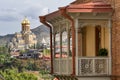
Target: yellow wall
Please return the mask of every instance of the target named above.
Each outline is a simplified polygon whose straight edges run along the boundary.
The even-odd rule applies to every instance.
[[[95,56],[96,55],[95,52],[95,27],[89,26],[87,27],[86,28],[86,56]]]
[[[96,43],[95,38],[96,40],[95,35],[95,27],[93,26],[88,26],[83,28],[85,29],[83,33],[78,33],[78,56],[89,56],[87,57],[92,56],[96,56]],[[109,34],[110,36],[109,32],[109,28],[107,27],[101,27],[101,48],[106,48],[108,50],[108,54],[110,50],[109,48],[110,44],[109,46]]]

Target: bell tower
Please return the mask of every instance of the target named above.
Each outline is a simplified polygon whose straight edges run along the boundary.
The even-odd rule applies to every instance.
[[[30,32],[30,21],[25,17],[21,23],[22,27],[22,33]]]

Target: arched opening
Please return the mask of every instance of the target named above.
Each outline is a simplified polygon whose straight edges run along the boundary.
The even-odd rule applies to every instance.
[[[60,33],[57,33],[55,36],[55,58],[59,58],[60,56]]]
[[[68,57],[68,44],[67,33],[68,32],[64,31],[62,33],[62,56],[63,58]]]

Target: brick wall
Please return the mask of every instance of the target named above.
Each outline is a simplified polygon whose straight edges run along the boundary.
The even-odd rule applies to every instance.
[[[115,80],[120,80],[120,0],[114,0],[114,4],[112,4],[114,9],[112,21],[112,70],[113,76],[116,76],[112,79]]]

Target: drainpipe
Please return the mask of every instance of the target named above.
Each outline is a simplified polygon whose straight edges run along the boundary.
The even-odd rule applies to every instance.
[[[72,32],[72,64],[73,62],[72,69],[73,70],[72,73],[73,77],[75,74],[75,32],[74,21],[66,12],[66,8],[62,7],[64,8],[59,8],[62,16],[63,16],[69,20],[69,22],[70,20],[72,24],[71,28]]]
[[[51,74],[53,74],[53,55],[52,51],[53,53],[52,48],[52,26],[47,23],[46,20],[45,16],[40,16],[39,19],[40,17],[40,22],[44,24],[45,25],[50,28],[50,46],[51,58]]]

